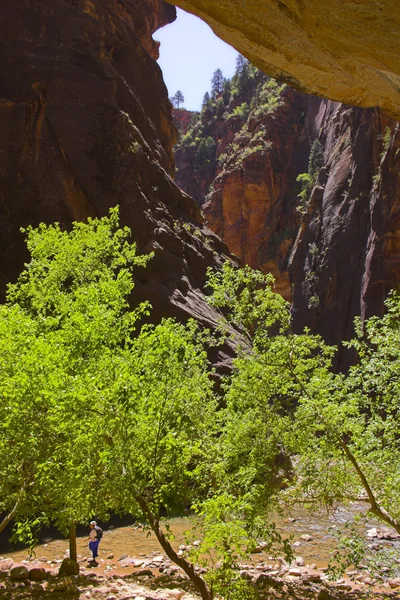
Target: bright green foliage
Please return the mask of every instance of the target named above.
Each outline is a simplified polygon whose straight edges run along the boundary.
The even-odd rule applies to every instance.
[[[120,377],[116,379],[106,407],[110,440],[109,461],[107,465],[107,478],[112,484],[112,492],[118,500],[118,509],[135,515],[143,502],[156,518],[160,519],[160,510],[163,506],[170,513],[183,512],[189,508],[202,489],[207,490],[209,485],[210,467],[214,460],[214,436],[218,423],[216,415],[216,401],[212,392],[207,359],[198,329],[194,322],[189,322],[187,326],[177,324],[170,320],[165,320],[156,327],[144,327],[140,335],[120,357]]]
[[[288,306],[272,289],[273,279],[247,268],[236,271],[227,264],[222,273],[210,274],[210,284],[214,291],[211,302],[224,310],[230,322],[248,333],[251,344],[235,362],[235,372],[226,386],[225,430],[221,440],[231,491],[251,493],[266,510],[281,503],[290,504],[300,502],[314,508],[364,498],[375,516],[400,531],[400,459],[398,441],[400,382],[399,370],[400,326],[400,296],[392,293],[387,302],[388,315],[367,321],[364,332],[358,323],[358,337],[348,345],[354,347],[359,356],[359,363],[345,375],[331,373],[331,363],[336,349],[325,345],[322,340],[306,331],[300,335],[291,333]]]
[[[109,357],[129,343],[138,317],[149,310],[146,304],[133,311],[129,310],[128,297],[133,287],[132,266],[144,266],[150,257],[136,257],[135,246],[128,242],[129,229],[118,230],[118,210],[113,210],[108,218],[75,224],[71,232],[62,231],[58,225],[27,229],[27,244],[32,258],[16,284],[9,286],[6,305],[1,308],[1,374],[0,392],[2,399],[1,475],[0,482],[3,508],[7,509],[22,489],[22,495],[18,510],[19,519],[34,517],[33,523],[38,524],[37,519],[52,520],[65,532],[71,522],[86,520],[95,510],[100,515],[106,512],[105,499],[101,498],[101,470],[98,465],[103,443],[99,423],[93,419],[93,396],[105,386],[110,374]],[[26,522],[25,533],[29,536],[29,523]],[[21,523],[18,530],[24,536]]]
[[[255,549],[258,540],[269,540],[264,544],[265,551],[271,552],[278,549],[284,551],[288,559],[292,559],[292,552],[288,540],[283,540],[273,525],[268,525],[264,518],[254,512],[254,498],[250,494],[237,497],[229,493],[222,493],[196,506],[197,519],[192,534],[197,535],[196,525],[198,526],[202,540],[201,545],[193,547],[190,556],[197,563],[207,567],[208,571],[205,578],[214,594],[227,600],[249,600],[259,597],[253,585],[239,575],[239,566],[240,560],[246,559],[249,553]]]
[[[229,310],[229,321],[238,327],[248,332],[255,347],[261,347],[269,337],[268,332],[273,327],[283,332],[288,329],[290,321],[288,303],[278,294],[273,290],[274,280],[271,274],[266,275],[247,266],[242,269],[236,269],[229,262],[225,262],[221,271],[215,272],[210,268],[208,272],[208,286],[214,291],[209,301],[215,307]]]

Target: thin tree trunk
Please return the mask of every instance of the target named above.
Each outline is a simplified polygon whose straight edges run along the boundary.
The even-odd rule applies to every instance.
[[[357,460],[350,450],[342,438],[339,442],[346,456],[352,465],[358,476],[368,497],[368,501],[371,507],[370,510],[374,515],[392,527],[400,534],[400,523],[392,518],[386,510],[379,505],[371,488],[368,481],[361,468]]]
[[[194,565],[178,555],[172,547],[170,543],[162,531],[159,525],[159,521],[152,513],[148,507],[146,502],[141,498],[137,498],[139,504],[143,512],[144,516],[148,519],[149,523],[166,555],[177,565],[182,568],[201,595],[202,600],[213,600],[213,593],[208,587],[204,579],[199,575],[195,571]]]
[[[17,512],[21,497],[22,496],[19,496],[14,506],[10,512],[10,513],[6,515],[0,523],[0,533],[3,531],[12,520],[16,514]],[[22,492],[24,490],[21,490],[21,494]]]
[[[69,555],[70,559],[76,562],[77,562],[77,552],[76,531],[76,527],[75,523],[71,523],[69,529]]]

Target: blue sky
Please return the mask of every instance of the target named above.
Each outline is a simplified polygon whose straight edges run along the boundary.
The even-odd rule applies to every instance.
[[[210,91],[210,83],[213,73],[217,68],[221,69],[225,77],[232,77],[235,70],[237,51],[218,38],[205,23],[196,17],[177,8],[177,20],[172,24],[166,26],[155,33],[153,38],[161,42],[159,63],[164,75],[164,79],[169,91],[169,96],[173,96],[178,89],[182,91],[185,99],[184,106],[190,110],[200,110],[202,99],[206,91]]]

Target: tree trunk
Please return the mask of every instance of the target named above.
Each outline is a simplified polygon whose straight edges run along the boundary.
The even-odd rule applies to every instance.
[[[145,517],[148,521],[166,555],[177,565],[182,568],[201,595],[202,600],[213,600],[213,593],[208,587],[204,579],[199,575],[195,571],[194,565],[176,553],[160,528],[158,519],[155,517],[149,509],[146,502],[141,498],[137,498],[138,502],[142,510]]]
[[[69,529],[69,555],[70,559],[76,562],[77,562],[77,552],[76,531],[76,527],[75,523],[71,523]]]

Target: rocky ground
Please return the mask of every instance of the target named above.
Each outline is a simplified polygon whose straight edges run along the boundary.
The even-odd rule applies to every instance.
[[[68,558],[61,560],[49,560],[44,556],[16,563],[10,558],[0,559],[0,599],[46,598],[50,600],[62,598],[109,600],[195,600],[199,598],[183,572],[164,555],[153,553],[143,556],[134,557],[123,555],[117,558],[112,553],[101,559],[95,566],[84,556],[79,557],[79,574],[75,574]],[[319,568],[314,564],[306,564],[300,555],[289,565],[282,559],[267,557],[260,547],[259,552],[246,564],[241,565],[242,576],[252,581],[259,594],[259,600],[295,598],[299,600],[307,599],[324,600],[345,600],[353,598],[398,598],[400,591],[400,579],[390,579],[381,588],[377,587],[377,581],[364,572],[350,572],[341,580],[335,583],[328,582],[325,568]],[[181,552],[185,552],[185,548],[181,546]]]

